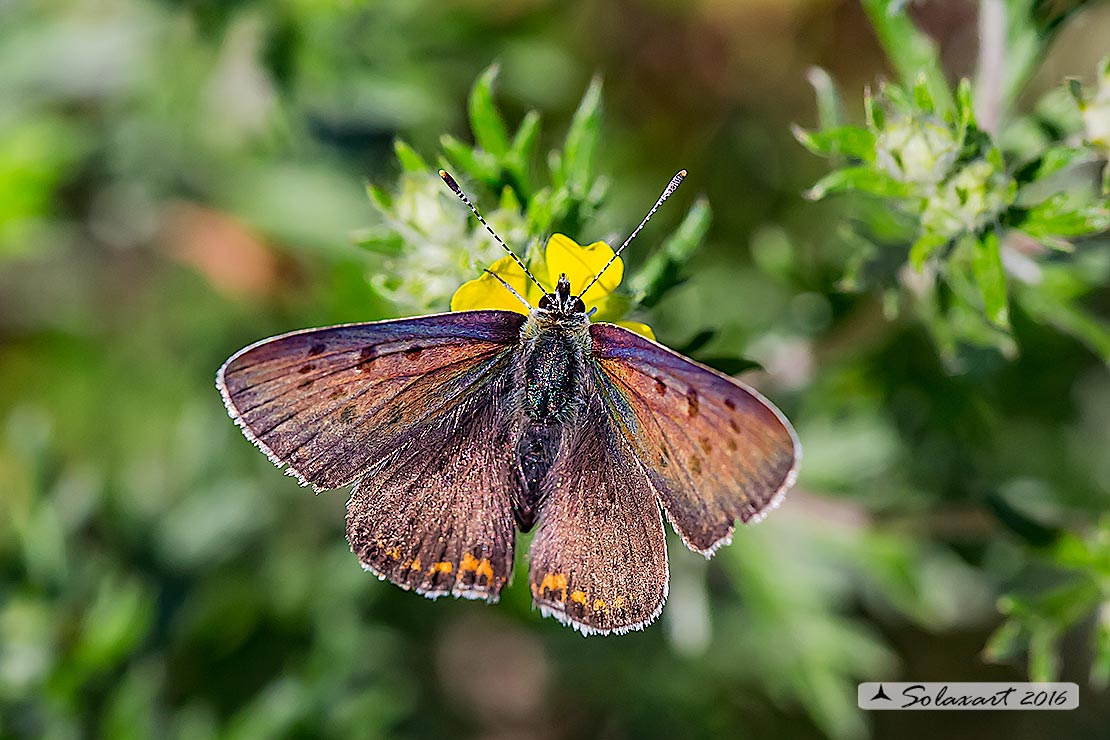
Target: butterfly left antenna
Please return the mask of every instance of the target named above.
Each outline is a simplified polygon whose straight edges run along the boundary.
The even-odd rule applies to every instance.
[[[673,177],[651,209],[636,228],[598,273],[576,297],[580,299],[600,278],[609,267],[614,263],[621,253],[639,233],[664,202],[672,195],[688,174],[684,168]]]
[[[478,220],[523,271],[530,280],[545,293],[547,292],[531,272],[527,266],[490,226],[459,186],[452,176],[444,170],[440,168],[439,175],[456,196],[471,210]],[[509,287],[502,279],[502,284]],[[512,292],[520,298],[516,291]]]

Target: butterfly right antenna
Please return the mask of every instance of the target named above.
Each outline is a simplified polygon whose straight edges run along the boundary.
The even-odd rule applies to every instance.
[[[439,175],[456,196],[471,210],[478,220],[502,247],[527,276],[542,292],[547,293],[547,291],[540,283],[525,264],[490,226],[450,174],[444,170],[440,168]],[[501,280],[502,284],[509,287],[505,281]]]
[[[672,178],[656,202],[633,232],[615,252],[611,258],[576,297],[580,299],[601,277],[610,266],[614,263],[621,253],[640,232],[659,208],[675,191],[687,175],[687,171],[683,169]]]

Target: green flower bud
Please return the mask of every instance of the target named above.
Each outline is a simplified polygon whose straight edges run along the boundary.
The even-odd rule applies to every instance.
[[[948,174],[959,153],[959,145],[953,130],[942,123],[929,118],[902,117],[891,121],[878,133],[876,144],[876,165],[894,178],[902,182],[931,185],[942,181]]]
[[[397,191],[386,206],[378,208],[389,230],[401,237],[403,247],[387,256],[380,272],[372,278],[372,283],[383,295],[407,310],[445,310],[459,285],[481,273],[482,269],[502,255],[504,251],[484,228],[475,228],[464,209],[435,174],[419,172],[403,172]],[[527,224],[518,209],[501,207],[485,214],[489,222],[510,244],[524,245],[527,241]]]
[[[1008,174],[997,169],[985,159],[978,159],[964,166],[945,182],[938,185],[927,199],[921,218],[922,227],[927,231],[952,238],[962,233],[978,231],[995,219],[1012,203],[1016,190],[1016,183]]]

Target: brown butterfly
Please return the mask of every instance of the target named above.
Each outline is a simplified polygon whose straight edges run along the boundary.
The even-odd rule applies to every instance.
[[[300,331],[261,341],[234,354],[218,371],[217,384],[230,414],[248,438],[301,482],[321,491],[354,484],[347,515],[347,539],[364,568],[397,585],[431,598],[447,595],[495,602],[512,573],[516,530],[538,529],[530,549],[530,588],[540,611],[585,633],[621,633],[646,626],[660,614],[667,594],[668,572],[662,512],[688,547],[709,557],[732,537],[735,521],[756,522],[776,505],[794,480],[800,451],[793,428],[778,410],[748,386],[621,327],[592,322],[581,297],[600,274],[575,295],[565,275],[526,315],[503,310],[478,310]],[[641,224],[614,254],[610,265],[686,175],[676,175]],[[440,172],[446,183],[490,229],[450,176]],[[512,255],[532,281],[526,264]]]

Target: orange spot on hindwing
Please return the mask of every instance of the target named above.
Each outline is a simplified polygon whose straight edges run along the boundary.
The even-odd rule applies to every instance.
[[[477,559],[471,553],[465,553],[459,567],[460,573],[475,572],[475,580],[481,576],[485,576],[489,583],[493,583],[494,573],[491,562],[488,558]]]
[[[542,598],[545,591],[559,592],[557,600],[565,602],[567,598],[567,593],[568,579],[566,574],[562,573],[549,573],[544,576],[538,585],[533,584],[533,595],[537,598]]]

